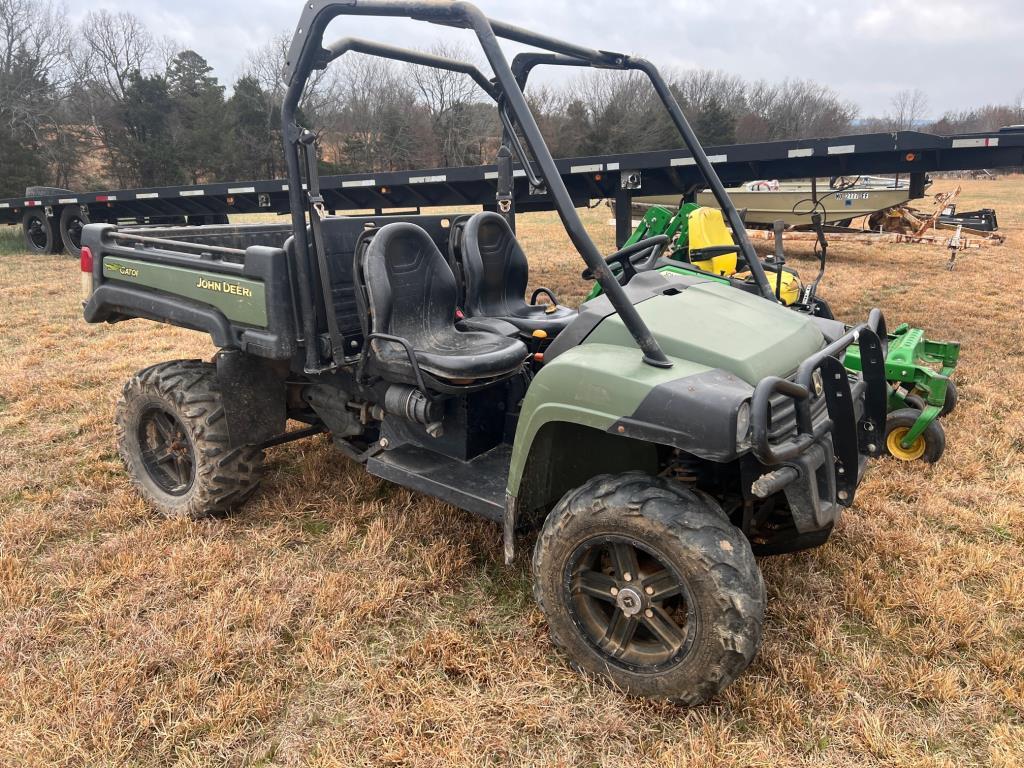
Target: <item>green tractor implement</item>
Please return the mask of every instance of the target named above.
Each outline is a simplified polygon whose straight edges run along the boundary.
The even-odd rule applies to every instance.
[[[885,373],[889,386],[886,450],[892,457],[905,461],[938,462],[944,453],[946,443],[945,432],[939,420],[953,412],[958,403],[958,392],[952,377],[959,363],[961,344],[954,342],[938,342],[927,339],[923,330],[905,324],[888,334]],[[663,206],[650,207],[626,244],[626,249],[658,235],[669,237],[671,245],[657,262],[656,269],[665,274],[690,275],[699,274],[750,292],[756,292],[756,284],[733,263],[725,262],[727,269],[721,269],[723,256],[736,255],[736,250],[714,210],[685,202],[676,212]],[[776,255],[762,264],[770,280],[776,287],[776,299],[795,310],[834,320],[829,303],[816,295],[825,272],[828,244],[819,226],[819,239],[816,249],[821,267],[814,284],[803,286],[796,272],[786,267],[780,240],[777,236]],[[863,369],[859,345],[852,345],[843,359],[846,368],[853,373],[861,373]],[[709,238],[704,232],[707,222],[700,219],[706,214],[714,233]],[[594,285],[588,301],[602,294],[600,285]],[[696,234],[696,242],[691,242],[691,232]]]

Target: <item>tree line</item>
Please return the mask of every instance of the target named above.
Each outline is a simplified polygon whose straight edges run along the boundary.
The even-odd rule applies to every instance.
[[[76,26],[56,0],[0,0],[0,197],[21,194],[25,187],[39,184],[76,189],[164,186],[215,180],[273,178],[283,175],[279,121],[285,87],[283,72],[289,37],[285,34],[248,55],[241,74],[228,90],[202,55],[155,35],[131,12],[90,11]],[[494,110],[474,83],[464,76],[355,55],[314,79],[302,105],[304,124],[320,129],[325,172],[365,172],[478,164],[492,159],[502,132]],[[945,133],[988,130],[1024,121],[1024,103],[948,114],[932,126],[923,123],[928,103],[919,91],[901,93],[886,116],[858,121],[858,108],[828,86],[808,80],[749,82],[722,71],[667,72],[673,90],[703,143],[710,145],[829,136],[869,130],[931,129]],[[682,143],[648,83],[636,74],[589,72],[559,86],[532,83],[527,95],[555,156],[566,157],[674,148]],[[474,60],[473,51],[438,45],[432,52],[454,58]]]

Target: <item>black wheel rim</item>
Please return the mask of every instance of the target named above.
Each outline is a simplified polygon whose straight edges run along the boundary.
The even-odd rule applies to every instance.
[[[74,217],[68,221],[66,230],[69,239],[75,250],[81,250],[81,241],[84,223],[80,217]]]
[[[30,245],[37,250],[44,250],[47,246],[47,233],[41,220],[34,217],[28,222],[27,229],[27,235]]]
[[[587,642],[611,664],[634,672],[658,673],[681,663],[693,648],[698,628],[698,615],[691,591],[669,559],[653,548],[626,537],[611,535],[592,539],[577,548],[567,565],[564,582],[569,610],[576,625]]]
[[[183,496],[188,492],[195,480],[195,458],[193,444],[186,430],[176,416],[164,409],[155,407],[146,411],[139,422],[138,437],[144,466],[150,478],[168,495]]]

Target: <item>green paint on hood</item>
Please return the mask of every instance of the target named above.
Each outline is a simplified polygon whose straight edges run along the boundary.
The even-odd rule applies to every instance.
[[[728,371],[753,386],[768,376],[790,377],[802,362],[825,346],[825,339],[811,319],[797,312],[727,285],[708,282],[691,287],[675,295],[658,296],[636,306],[638,311],[669,357],[687,360],[710,368]],[[618,316],[614,315],[606,320],[588,337],[586,344],[596,343],[635,347],[635,342]]]

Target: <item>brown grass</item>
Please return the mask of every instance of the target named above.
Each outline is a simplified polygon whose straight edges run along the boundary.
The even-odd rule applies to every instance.
[[[234,519],[197,524],[155,521],[132,492],[114,452],[111,418],[118,390],[132,371],[163,360],[211,355],[210,343],[198,335],[143,322],[92,328],[79,319],[77,266],[65,259],[8,255],[0,263],[0,765],[298,765],[1019,766],[1024,764],[1024,461],[1021,252],[1024,241],[1024,181],[969,182],[963,205],[994,204],[1011,239],[1004,248],[967,253],[951,275],[942,248],[837,245],[825,292],[844,316],[859,319],[873,304],[938,336],[963,339],[962,409],[947,422],[951,448],[937,468],[879,462],[831,544],[815,552],[763,562],[770,597],[764,650],[751,669],[716,705],[691,712],[631,699],[579,678],[552,647],[530,595],[526,547],[512,568],[502,567],[499,529],[441,504],[368,477],[320,439],[274,452],[264,494]],[[581,297],[580,266],[550,215],[525,219],[522,239],[537,262],[535,281]],[[607,209],[586,214],[603,247],[611,246]],[[805,250],[798,266],[812,272]]]

